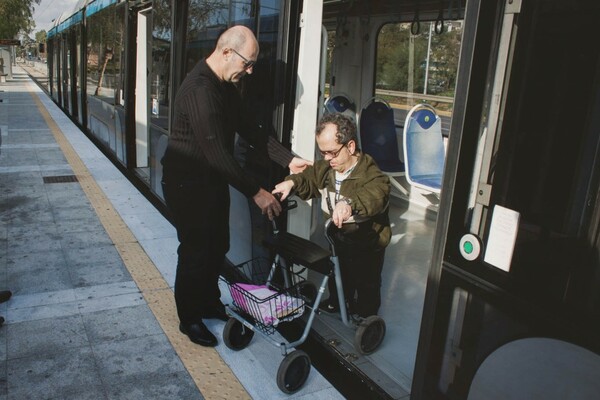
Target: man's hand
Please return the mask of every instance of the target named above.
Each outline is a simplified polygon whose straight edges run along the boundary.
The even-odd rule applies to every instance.
[[[272,192],[272,194],[281,194],[281,198],[280,199],[281,201],[285,200],[288,196],[294,185],[294,181],[288,180],[280,183],[275,186],[275,188]]]
[[[261,188],[253,197],[254,201],[261,210],[263,215],[267,215],[270,221],[281,213],[282,209],[280,202],[270,193],[265,190]]]
[[[352,210],[350,205],[340,200],[336,205],[331,216],[332,221],[338,228],[342,227],[344,221],[348,220],[352,214]]]
[[[314,165],[313,164],[313,162],[308,160],[303,159],[298,157],[294,157],[288,166],[292,174],[296,174],[302,172],[306,167]]]

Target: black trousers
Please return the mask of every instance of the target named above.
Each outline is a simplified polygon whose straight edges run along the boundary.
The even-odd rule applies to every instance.
[[[218,280],[229,246],[229,209],[230,205],[229,188],[227,183],[209,185],[204,182],[191,179],[181,179],[164,176],[162,183],[166,204],[173,217],[179,242],[177,267],[175,285],[175,297],[178,316],[182,324],[192,324],[201,322],[202,318],[220,305],[220,292],[218,286]]]
[[[381,274],[384,262],[385,248],[381,249],[370,249],[355,247],[345,244],[338,243],[336,246],[339,258],[342,281],[345,298],[350,313],[357,314],[362,317],[367,317],[371,315],[377,315],[381,302],[380,296],[381,282]],[[334,277],[328,281],[328,286],[330,294],[329,300],[332,305],[338,305],[339,301]]]

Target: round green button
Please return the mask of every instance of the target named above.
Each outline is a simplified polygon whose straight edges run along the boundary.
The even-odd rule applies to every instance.
[[[473,252],[473,245],[470,241],[466,241],[463,246],[465,253],[470,254]]]

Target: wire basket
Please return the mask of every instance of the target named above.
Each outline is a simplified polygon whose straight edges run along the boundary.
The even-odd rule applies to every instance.
[[[256,258],[235,266],[235,271],[231,280],[221,278],[227,285],[232,298],[234,310],[252,323],[257,328],[267,334],[273,334],[279,322],[289,321],[302,315],[305,308],[305,301],[301,292],[302,284],[306,281],[303,277],[278,265],[273,270],[267,258]]]

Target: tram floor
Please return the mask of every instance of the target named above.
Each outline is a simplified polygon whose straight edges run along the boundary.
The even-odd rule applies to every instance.
[[[404,200],[392,198],[390,208],[390,218],[392,226],[392,240],[386,251],[385,261],[382,274],[381,303],[379,315],[386,322],[386,332],[384,340],[376,351],[369,355],[361,355],[354,346],[356,330],[345,325],[338,314],[320,313],[312,326],[325,346],[334,347],[334,352],[371,380],[390,397],[396,399],[408,398],[410,393],[424,301],[427,278],[432,251],[433,236],[435,229],[435,214],[419,206],[410,205]],[[320,283],[320,276],[315,272],[308,277],[317,287]],[[315,238],[319,242],[324,243],[325,239]]]

